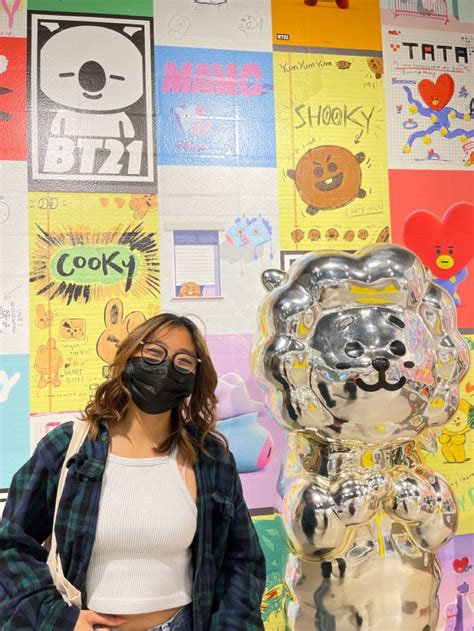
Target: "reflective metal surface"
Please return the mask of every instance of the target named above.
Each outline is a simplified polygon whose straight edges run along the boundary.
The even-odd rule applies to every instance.
[[[453,537],[457,524],[456,501],[444,478],[420,463],[417,448],[434,444],[431,428],[446,423],[456,410],[459,401],[458,384],[469,367],[469,347],[456,329],[455,306],[447,292],[433,283],[416,255],[401,247],[383,244],[363,249],[356,255],[333,252],[310,253],[300,258],[287,273],[268,269],[261,278],[268,293],[259,311],[260,339],[253,354],[254,372],[270,397],[275,418],[290,433],[278,485],[291,554],[286,578],[291,597],[287,610],[289,628],[299,631],[344,631],[363,629],[378,631],[435,631],[438,614],[436,595],[440,577],[434,551]]]

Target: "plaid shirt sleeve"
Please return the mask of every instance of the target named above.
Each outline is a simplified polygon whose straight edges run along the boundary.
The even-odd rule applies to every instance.
[[[42,440],[31,457],[15,474],[12,481],[0,526],[0,616],[2,631],[72,631],[79,615],[79,609],[68,605],[55,587],[47,562],[47,552],[41,544],[51,534],[56,491],[62,462],[54,461],[55,454],[48,456],[47,446],[54,439]]]
[[[261,602],[265,586],[266,571],[265,566],[265,559],[259,541],[257,533],[244,500],[240,479],[235,466],[235,462],[231,456],[235,468],[234,481],[234,515],[230,526],[226,549],[222,565],[216,580],[214,594],[214,611],[211,617],[209,631],[259,631],[264,629],[260,611]]]

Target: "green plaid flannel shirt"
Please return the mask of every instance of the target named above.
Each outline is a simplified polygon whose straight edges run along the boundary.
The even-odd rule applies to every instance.
[[[193,544],[193,597],[194,631],[255,631],[264,629],[260,613],[260,605],[265,583],[265,562],[255,529],[243,498],[242,488],[233,457],[226,458],[222,446],[215,439],[207,439],[205,446],[211,457],[199,451],[195,469],[198,492],[198,528]],[[56,492],[61,468],[72,433],[73,422],[67,422],[48,433],[38,444],[32,456],[13,477],[0,526],[0,618],[2,631],[73,631],[80,610],[66,603],[56,589],[46,562],[48,553],[42,545],[51,532]],[[58,510],[55,529],[59,553],[66,578],[81,591],[83,608],[87,602],[86,575],[95,536],[102,479],[109,446],[109,436],[105,425],[101,424],[98,438],[93,441],[87,438],[78,453],[72,456],[68,463],[68,474]]]

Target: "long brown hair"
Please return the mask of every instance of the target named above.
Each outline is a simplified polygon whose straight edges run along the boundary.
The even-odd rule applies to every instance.
[[[157,450],[158,453],[166,452],[177,444],[187,458],[193,463],[196,458],[195,447],[205,451],[203,445],[205,439],[209,434],[222,441],[227,449],[227,441],[216,429],[216,411],[217,399],[215,393],[218,380],[204,337],[194,322],[189,318],[169,313],[162,313],[147,320],[135,328],[119,346],[114,360],[110,367],[108,379],[99,386],[85,409],[83,417],[90,425],[89,435],[94,441],[97,437],[100,422],[118,423],[122,419],[131,401],[131,395],[122,380],[122,375],[130,358],[137,350],[141,341],[147,340],[156,332],[169,327],[185,327],[191,335],[200,361],[196,374],[196,379],[192,395],[189,399],[181,402],[172,414],[172,430],[170,435]],[[199,441],[184,428],[188,424],[196,427],[200,436]]]

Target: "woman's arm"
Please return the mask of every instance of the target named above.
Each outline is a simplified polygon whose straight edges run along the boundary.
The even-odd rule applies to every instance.
[[[234,516],[230,525],[227,543],[223,562],[215,583],[213,607],[209,631],[259,631],[264,629],[260,611],[260,607],[265,585],[266,572],[265,567],[265,559],[259,542],[257,533],[244,500],[240,479],[235,466],[235,462],[231,456],[234,467]]]
[[[56,491],[61,463],[50,463],[44,445],[44,438],[31,457],[14,476],[12,481],[0,526],[0,619],[2,623],[2,631],[32,631],[32,629],[44,631],[72,631],[80,612],[78,608],[68,606],[54,585],[47,561],[48,554],[41,544],[51,532]]]

